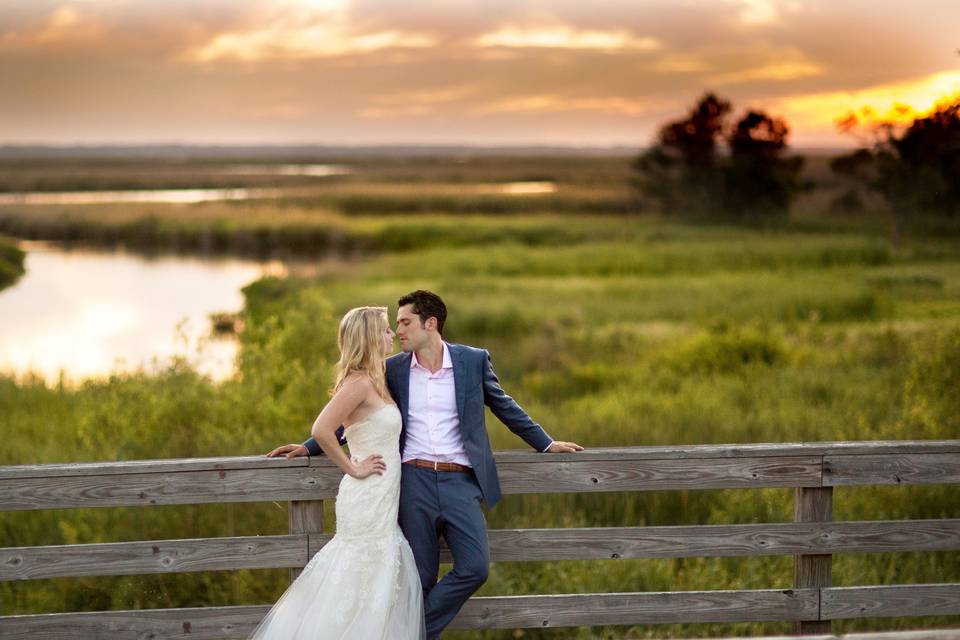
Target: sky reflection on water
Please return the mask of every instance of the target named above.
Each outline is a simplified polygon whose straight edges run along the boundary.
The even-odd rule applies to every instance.
[[[22,374],[31,369],[54,382],[62,369],[68,380],[104,375],[116,370],[151,368],[154,357],[160,365],[177,355],[188,357],[200,370],[218,380],[232,375],[237,345],[233,339],[206,340],[210,330],[209,314],[222,311],[240,311],[244,303],[240,288],[266,274],[280,275],[285,271],[281,262],[260,263],[241,259],[212,259],[169,256],[149,258],[127,253],[64,249],[45,244],[24,242],[21,246],[27,250],[26,273],[15,285],[0,292],[0,370]]]

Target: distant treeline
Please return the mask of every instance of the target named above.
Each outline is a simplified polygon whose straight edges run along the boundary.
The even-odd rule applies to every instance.
[[[635,158],[633,184],[641,202],[669,214],[744,216],[786,214],[796,196],[809,185],[799,179],[804,158],[786,155],[789,126],[785,120],[752,109],[736,120],[730,120],[731,102],[708,92],[684,118],[663,125],[653,146]],[[895,219],[894,240],[897,244],[903,224],[914,216],[929,215],[953,218],[960,207],[960,99],[940,104],[932,113],[902,124],[885,120],[862,121],[850,115],[840,123],[841,130],[859,135],[863,146],[852,153],[836,157],[830,165],[835,175],[846,188],[830,205],[831,211],[852,212],[865,210],[864,197],[869,193],[879,194],[889,206]]]

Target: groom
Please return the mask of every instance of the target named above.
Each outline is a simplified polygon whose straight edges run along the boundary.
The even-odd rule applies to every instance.
[[[486,524],[480,503],[493,507],[502,496],[495,464],[484,422],[484,405],[489,406],[496,417],[537,451],[555,453],[583,450],[577,443],[554,441],[501,387],[486,350],[444,342],[441,336],[447,313],[444,302],[434,293],[419,290],[399,298],[396,333],[403,352],[387,359],[386,382],[403,418],[400,445],[402,463],[399,523],[413,550],[423,589],[427,637],[435,640],[469,598],[487,580],[489,561]],[[313,438],[301,445],[285,445],[268,454],[293,456],[321,453]],[[437,581],[439,562],[439,538],[442,534],[454,558],[453,569]]]

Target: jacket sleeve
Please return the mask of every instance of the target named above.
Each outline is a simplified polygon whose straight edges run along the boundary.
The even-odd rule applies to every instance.
[[[538,423],[533,420],[512,397],[506,394],[502,388],[496,375],[493,370],[491,359],[488,351],[483,350],[483,384],[484,402],[498,419],[502,422],[513,432],[538,451],[543,452],[550,446],[553,440]]]
[[[323,455],[323,451],[318,442],[312,437],[311,437],[302,443],[307,449],[310,456]],[[347,442],[344,436],[344,428],[342,425],[335,431],[339,444],[342,446],[348,443]]]

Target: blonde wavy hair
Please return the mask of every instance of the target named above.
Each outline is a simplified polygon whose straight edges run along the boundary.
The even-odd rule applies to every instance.
[[[381,397],[385,398],[387,394],[385,379],[385,361],[388,354],[385,349],[383,335],[389,326],[387,307],[358,307],[350,310],[344,315],[339,325],[338,340],[340,358],[335,367],[335,382],[331,389],[331,395],[339,391],[347,377],[356,372],[368,377]]]

